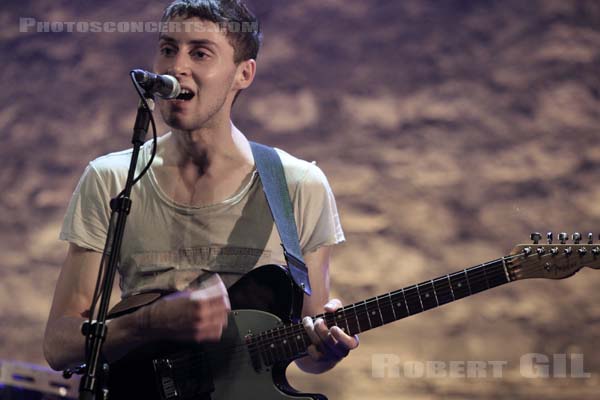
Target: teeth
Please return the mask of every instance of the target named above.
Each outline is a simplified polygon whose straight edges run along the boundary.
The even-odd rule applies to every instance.
[[[180,93],[181,94],[191,94],[191,91],[190,91],[186,89],[182,89]]]

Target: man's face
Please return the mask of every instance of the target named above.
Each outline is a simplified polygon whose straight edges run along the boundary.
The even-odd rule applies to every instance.
[[[231,103],[235,94],[239,88],[236,79],[237,66],[234,62],[234,50],[224,33],[220,32],[217,24],[197,18],[182,19],[173,17],[170,22],[185,22],[187,30],[181,23],[181,32],[162,32],[159,41],[159,50],[154,63],[154,70],[160,74],[168,74],[176,77],[180,83],[185,100],[159,100],[159,107],[164,120],[172,128],[180,130],[190,130],[215,126],[220,123],[229,122]]]

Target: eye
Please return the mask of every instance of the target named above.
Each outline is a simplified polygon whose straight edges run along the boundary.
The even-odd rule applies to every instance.
[[[191,56],[194,58],[199,59],[203,59],[207,58],[208,54],[204,51],[200,50],[195,50],[191,52]]]
[[[160,54],[164,56],[172,56],[174,53],[175,55],[175,49],[171,46],[164,46],[160,48]]]

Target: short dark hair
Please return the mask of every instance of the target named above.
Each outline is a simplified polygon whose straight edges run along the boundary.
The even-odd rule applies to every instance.
[[[238,64],[243,61],[250,59],[256,59],[258,54],[262,39],[261,27],[257,18],[241,0],[175,0],[166,8],[161,19],[163,23],[174,17],[181,17],[186,19],[195,17],[216,23],[224,30],[227,37],[234,50],[234,63]]]

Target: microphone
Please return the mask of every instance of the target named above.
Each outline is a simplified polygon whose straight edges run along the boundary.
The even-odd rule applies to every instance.
[[[177,97],[181,91],[180,85],[176,78],[170,75],[161,75],[139,69],[132,70],[135,79],[141,87],[149,93],[158,95],[160,97],[167,99],[172,99]]]

